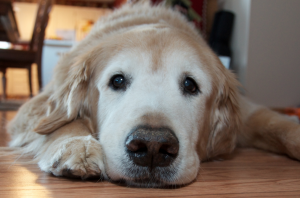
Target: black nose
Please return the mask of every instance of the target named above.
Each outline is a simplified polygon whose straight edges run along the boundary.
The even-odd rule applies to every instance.
[[[174,134],[171,129],[167,128],[154,128],[146,126],[137,127],[127,138],[126,141],[127,152],[131,160],[137,165],[146,167],[146,166],[152,169],[158,166],[161,167],[169,166],[174,160],[177,156],[179,149],[179,143],[177,138]]]

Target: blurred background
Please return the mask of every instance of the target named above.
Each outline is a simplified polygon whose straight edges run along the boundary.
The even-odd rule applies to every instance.
[[[243,86],[241,92],[257,103],[281,110],[291,107],[296,108],[300,103],[300,94],[299,81],[300,67],[299,61],[300,55],[300,29],[299,20],[300,0],[171,0],[167,0],[164,4],[178,10],[194,23],[211,47],[219,56],[225,67],[234,71]],[[49,20],[46,24],[44,39],[41,43],[39,48],[31,48],[32,36],[39,28],[34,29],[38,23],[39,13],[37,13],[42,3],[48,0],[0,0],[0,65],[1,71],[0,93],[2,97],[0,109],[13,108],[14,104],[20,104],[30,98],[30,83],[33,96],[51,80],[53,69],[60,57],[74,45],[86,36],[96,21],[124,4],[128,0],[61,0],[51,1],[51,9],[49,9]],[[16,51],[34,51],[34,56],[41,58],[32,58],[32,63],[27,60],[25,68],[10,67],[8,63],[8,57],[16,57]],[[153,0],[153,3],[159,3],[161,0]],[[30,55],[24,53],[24,58]],[[24,61],[24,59],[16,61]]]

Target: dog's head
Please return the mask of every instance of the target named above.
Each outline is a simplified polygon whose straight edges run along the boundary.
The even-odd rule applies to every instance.
[[[93,40],[94,44],[87,49],[76,48],[60,62],[56,72],[56,80],[63,84],[52,85],[49,116],[41,122],[36,130],[41,133],[47,133],[68,122],[79,117],[89,119],[91,124],[90,128],[96,133],[104,153],[105,176],[113,181],[124,181],[131,185],[161,186],[187,184],[195,179],[199,170],[200,162],[221,154],[230,152],[234,148],[237,128],[239,124],[239,109],[237,101],[237,83],[232,73],[225,69],[217,58],[200,37],[183,30],[164,23],[139,25],[117,32],[112,33],[103,39]],[[97,38],[96,34],[86,39]]]

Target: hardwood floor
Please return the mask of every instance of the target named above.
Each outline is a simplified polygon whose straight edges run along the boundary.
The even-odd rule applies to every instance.
[[[176,189],[150,189],[132,188],[121,186],[104,181],[85,181],[55,177],[46,173],[40,171],[37,165],[26,165],[21,163],[28,161],[32,157],[26,157],[16,160],[16,156],[10,155],[0,157],[0,197],[3,198],[9,197],[13,198],[32,197],[83,197],[163,197],[242,197],[300,197],[300,162],[281,156],[253,149],[237,149],[233,154],[226,156],[226,160],[209,162],[203,163],[196,181],[188,186]],[[9,139],[3,126],[9,120],[13,118],[15,112],[0,112],[1,121],[0,140],[0,146],[5,146]]]

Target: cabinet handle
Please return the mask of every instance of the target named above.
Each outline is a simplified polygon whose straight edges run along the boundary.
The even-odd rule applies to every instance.
[[[57,52],[56,54],[59,56],[62,56],[67,53],[61,52]]]

